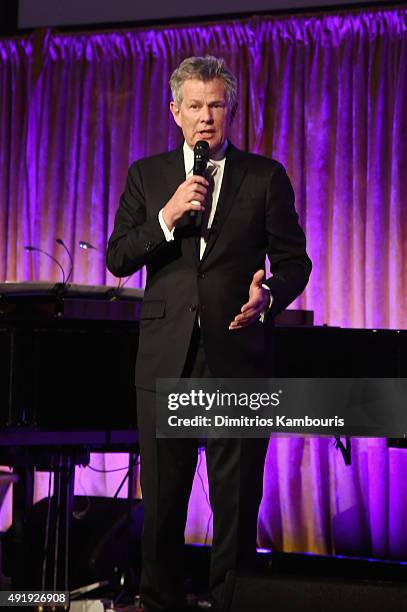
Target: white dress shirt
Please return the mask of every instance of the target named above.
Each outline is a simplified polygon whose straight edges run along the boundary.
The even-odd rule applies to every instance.
[[[215,155],[209,159],[207,166],[207,171],[211,173],[214,181],[214,186],[212,196],[212,202],[209,203],[210,207],[209,218],[206,224],[206,227],[202,227],[200,243],[200,260],[205,250],[207,241],[207,230],[211,227],[216,210],[223,178],[225,163],[225,156],[228,145],[228,141],[226,140],[219,151]],[[192,175],[194,163],[194,152],[185,141],[183,147],[184,161],[186,178]],[[171,232],[166,225],[161,210],[158,217],[160,224],[165,236],[166,240],[170,241],[174,240],[174,228]]]

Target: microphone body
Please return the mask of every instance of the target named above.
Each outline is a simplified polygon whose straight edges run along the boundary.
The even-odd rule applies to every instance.
[[[194,157],[193,174],[199,176],[205,176],[206,169],[210,151],[208,142],[203,140],[196,142],[194,149]],[[190,218],[195,218],[198,211],[190,211]],[[192,203],[199,205],[199,201],[192,201]]]

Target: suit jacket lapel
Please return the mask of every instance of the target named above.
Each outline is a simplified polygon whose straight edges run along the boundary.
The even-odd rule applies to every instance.
[[[163,171],[164,177],[166,181],[169,198],[174,194],[178,187],[186,179],[182,145],[175,150],[170,152],[169,152],[166,160],[166,164],[164,164]],[[160,180],[158,176],[156,180]]]
[[[208,241],[201,261],[206,259],[212,250],[220,234],[233,205],[237,194],[247,171],[247,163],[245,158],[237,148],[230,144],[226,154],[226,158],[223,178],[214,220]]]
[[[168,194],[168,200],[175,192],[181,183],[185,181],[186,177],[185,170],[185,165],[183,151],[183,145],[168,154],[167,162],[164,167],[163,173],[167,184]],[[199,252],[197,249],[196,235],[198,230],[187,215],[176,224],[175,235],[183,238],[183,244],[187,251],[197,264],[199,263]]]

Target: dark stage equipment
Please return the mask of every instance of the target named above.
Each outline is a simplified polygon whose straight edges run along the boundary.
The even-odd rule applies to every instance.
[[[245,612],[252,610],[258,612],[292,612],[297,611],[328,612],[401,612],[407,609],[407,585],[402,583],[394,583],[377,581],[345,580],[330,578],[323,579],[307,576],[274,576],[270,574],[262,576],[236,575],[232,571],[227,578],[225,593],[226,600],[223,612]]]
[[[75,465],[88,465],[90,452],[131,452],[129,468],[129,498],[134,487],[135,473],[134,469],[138,440],[136,426],[136,396],[134,384],[134,365],[138,341],[138,320],[143,292],[139,290],[55,283],[0,283],[0,464],[12,466],[20,481],[14,486],[13,505],[13,531],[9,534],[14,552],[12,556],[12,588],[24,588],[25,538],[24,526],[30,516],[33,503],[34,470],[52,471],[54,475],[54,490],[50,512],[48,550],[44,584],[49,588],[63,588],[70,580],[68,571],[72,554],[70,548]]]
[[[130,511],[128,500],[88,496],[74,496],[70,521],[70,544],[68,589],[72,590],[97,582],[109,581],[110,586],[119,590],[120,582],[130,577],[125,575],[130,571],[133,584],[137,586],[141,563],[140,550],[140,543],[143,515],[143,508],[141,500],[134,500]],[[35,504],[28,517],[23,534],[23,552],[20,571],[20,575],[24,589],[41,589],[43,557],[48,501],[44,499]],[[13,525],[5,534],[3,540],[3,574],[10,576],[13,570]]]

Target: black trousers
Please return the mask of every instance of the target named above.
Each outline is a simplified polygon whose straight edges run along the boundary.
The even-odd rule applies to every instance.
[[[141,461],[141,483],[144,507],[144,524],[142,540],[142,571],[140,591],[146,612],[182,609],[184,604],[183,569],[184,534],[189,500],[198,457],[198,439],[157,439],[155,428],[155,392],[139,389],[137,397]],[[210,591],[221,610],[224,581],[228,570],[250,570],[253,566],[256,552],[257,518],[262,495],[263,471],[268,439],[215,439],[207,438],[206,443],[206,456],[209,485],[209,494],[213,515],[213,537],[210,572]],[[211,374],[208,368],[198,327],[192,339],[183,377],[210,378]]]

